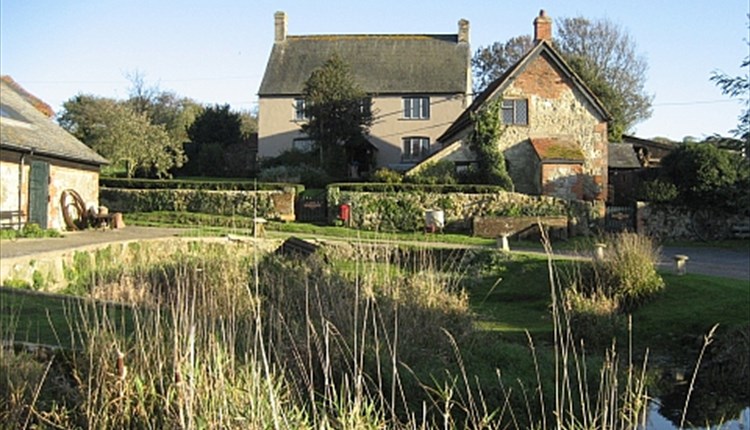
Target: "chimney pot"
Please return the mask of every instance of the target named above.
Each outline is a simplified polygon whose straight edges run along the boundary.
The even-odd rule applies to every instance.
[[[285,12],[281,11],[277,11],[274,16],[275,32],[275,42],[282,42],[286,40],[287,32],[287,18]]]
[[[540,10],[539,16],[533,21],[534,27],[534,38],[535,42],[541,41],[543,40],[548,41],[552,41],[552,19],[547,15],[545,10]]]
[[[470,28],[469,21],[465,19],[460,19],[458,22],[458,43],[469,43],[469,30]]]

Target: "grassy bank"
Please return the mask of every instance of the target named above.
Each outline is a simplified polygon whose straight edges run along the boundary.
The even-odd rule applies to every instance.
[[[338,428],[599,428],[615,419],[619,428],[635,428],[645,403],[644,379],[636,364],[623,382],[623,363],[615,353],[582,355],[565,331],[564,314],[552,304],[547,259],[520,255],[509,256],[490,249],[449,250],[399,249],[362,243],[330,251],[325,257],[300,260],[254,254],[251,246],[192,244],[168,252],[143,246],[130,246],[127,264],[102,263],[107,273],[88,272],[77,278],[76,291],[87,297],[130,303],[127,307],[105,305],[96,301],[0,290],[0,331],[9,339],[71,344],[74,354],[60,359],[64,365],[3,350],[0,362],[0,391],[10,402],[0,405],[0,419],[14,423],[53,423],[60,427],[91,427]],[[639,342],[672,342],[658,335],[682,325],[697,331],[684,334],[700,338],[703,323],[736,326],[748,321],[738,314],[717,311],[745,297],[739,282],[690,275],[666,277],[666,289],[632,314],[636,330],[642,317],[645,328],[636,334]],[[572,272],[577,262],[556,262],[559,273]],[[690,305],[690,315],[667,310]],[[33,400],[39,386],[43,395]],[[525,332],[531,332],[533,349]]]

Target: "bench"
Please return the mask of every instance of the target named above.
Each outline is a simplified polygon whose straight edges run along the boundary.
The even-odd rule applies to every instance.
[[[20,210],[4,210],[0,212],[0,228],[13,228],[20,225],[24,223],[24,219],[25,213]]]
[[[732,226],[732,233],[734,238],[741,239],[746,239],[750,238],[750,222],[745,222],[743,223],[737,223]]]

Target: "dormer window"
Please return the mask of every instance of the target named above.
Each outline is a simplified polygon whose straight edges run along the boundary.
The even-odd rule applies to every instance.
[[[507,125],[528,125],[528,104],[526,99],[504,99],[502,103],[502,111],[503,123]]]

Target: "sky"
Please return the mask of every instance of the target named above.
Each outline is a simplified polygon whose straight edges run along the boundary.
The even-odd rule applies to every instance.
[[[0,0],[0,74],[8,75],[59,113],[64,102],[79,93],[126,99],[130,85],[129,76],[139,72],[148,84],[206,104],[229,104],[235,110],[257,110],[257,94],[274,38],[274,12],[283,10],[287,14],[288,34],[378,34],[383,33],[428,34],[456,34],[458,19],[469,19],[471,50],[533,31],[532,22],[542,8],[553,18],[581,16],[591,19],[607,18],[627,31],[648,63],[646,91],[654,96],[652,117],[636,125],[635,135],[646,138],[659,136],[681,141],[686,135],[698,138],[715,134],[727,135],[737,125],[742,106],[741,101],[725,96],[709,78],[715,70],[734,76],[749,74],[739,66],[747,54],[749,0],[563,0],[411,1],[247,0]]]

